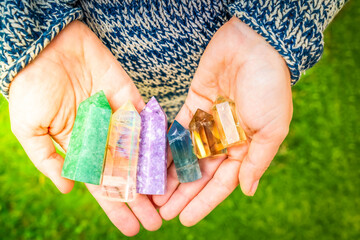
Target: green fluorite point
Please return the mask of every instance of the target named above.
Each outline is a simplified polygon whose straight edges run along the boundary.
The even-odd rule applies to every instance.
[[[192,182],[197,180],[201,178],[202,176],[197,157],[195,155],[193,149],[192,140],[191,142],[190,132],[186,129],[179,123],[175,119],[167,135],[169,141],[169,145],[171,150],[178,178],[181,183]]]
[[[100,91],[82,102],[79,106],[72,132],[68,149],[62,171],[62,176],[69,179],[81,182],[99,185],[101,181],[101,178],[105,153],[110,122],[112,112],[111,108],[103,91]]]

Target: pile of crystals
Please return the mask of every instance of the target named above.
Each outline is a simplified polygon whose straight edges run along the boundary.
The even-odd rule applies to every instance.
[[[136,193],[156,195],[165,193],[167,173],[167,142],[166,138],[167,126],[167,120],[166,115],[154,97],[150,100],[140,114],[129,100],[113,114],[104,92],[100,91],[80,104],[78,110],[62,172],[62,176],[69,179],[101,186],[103,196],[110,200],[129,202],[135,199]]]
[[[216,100],[212,108],[212,115],[198,108],[189,125],[189,130],[186,129],[175,120],[171,126],[168,135],[169,143],[179,181],[183,183],[197,180],[201,178],[201,173],[198,162],[198,159],[200,159],[217,156],[226,153],[226,148],[243,143],[247,139],[245,133],[240,124],[236,110],[235,103],[231,100],[220,95]]]
[[[198,159],[226,153],[226,148],[240,143],[246,140],[246,136],[239,123],[234,102],[224,97],[219,97],[213,106],[212,115],[198,109],[190,123],[188,130],[175,120],[167,133],[167,119],[166,115],[156,99],[152,97],[143,110],[139,113],[129,100],[113,114],[104,92],[100,91],[80,104],[78,110],[62,172],[62,176],[73,180],[97,185],[101,185],[102,195],[109,200],[127,202],[134,201],[137,193],[152,195],[165,195],[167,172],[167,140],[168,140],[179,181],[183,183],[196,181],[202,177]]]
[[[240,144],[247,140],[246,135],[240,124],[236,110],[235,103],[231,100],[220,95],[216,100],[212,108],[212,114],[207,113],[200,109],[197,110],[189,125],[195,153],[199,159],[226,153],[226,148],[229,147]]]

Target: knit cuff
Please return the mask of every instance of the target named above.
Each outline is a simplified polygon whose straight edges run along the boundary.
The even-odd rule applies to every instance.
[[[61,9],[53,15],[46,15],[50,20],[46,22],[38,21],[33,21],[29,24],[24,18],[31,18],[27,16],[11,19],[11,12],[3,18],[0,33],[0,39],[3,44],[2,48],[0,50],[0,91],[8,100],[9,96],[9,90],[11,82],[20,70],[24,68],[53,40],[58,33],[74,20],[81,19],[83,14],[81,8],[72,8],[65,11]],[[50,9],[50,11],[54,11],[54,9]],[[36,25],[40,23],[44,25]]]
[[[228,6],[228,10],[231,15],[235,16],[248,25],[259,34],[282,55],[288,66],[291,73],[291,85],[295,84],[298,80],[303,72],[311,67],[318,62],[322,54],[324,45],[322,32],[328,23],[342,6],[345,1],[320,1],[316,5],[314,1],[304,0],[295,1],[287,0],[258,0],[256,1],[236,1]],[[330,10],[332,14],[329,14]]]

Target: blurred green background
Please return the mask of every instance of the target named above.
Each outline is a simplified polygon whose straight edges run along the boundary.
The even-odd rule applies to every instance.
[[[360,109],[360,1],[353,0],[349,2],[328,28],[325,33],[325,51],[322,60],[304,75],[299,83],[293,87],[294,114],[289,135],[281,147],[278,154],[262,179],[255,197],[246,197],[238,189],[199,224],[190,228],[182,226],[177,219],[165,223],[158,232],[148,232],[143,229],[134,239],[180,239],[184,240],[221,239],[360,239]],[[77,183],[74,190],[68,195],[61,195],[47,178],[38,172],[27,157],[10,130],[7,101],[2,98],[0,102],[0,239],[126,239],[110,222],[83,185]]]

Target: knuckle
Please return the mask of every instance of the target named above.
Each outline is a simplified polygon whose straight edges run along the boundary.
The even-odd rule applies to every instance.
[[[238,178],[236,176],[226,180],[229,180],[225,182],[224,182],[223,178],[217,177],[217,175],[215,175],[215,177],[213,179],[215,184],[218,186],[220,190],[225,190],[225,192],[230,194],[233,190],[234,186],[236,187],[238,184],[237,182]],[[232,179],[236,181],[231,181]]]
[[[188,192],[187,192],[182,188],[178,188],[178,192],[180,197],[183,198],[184,202],[188,203],[189,202],[191,201],[191,195],[190,197]]]

